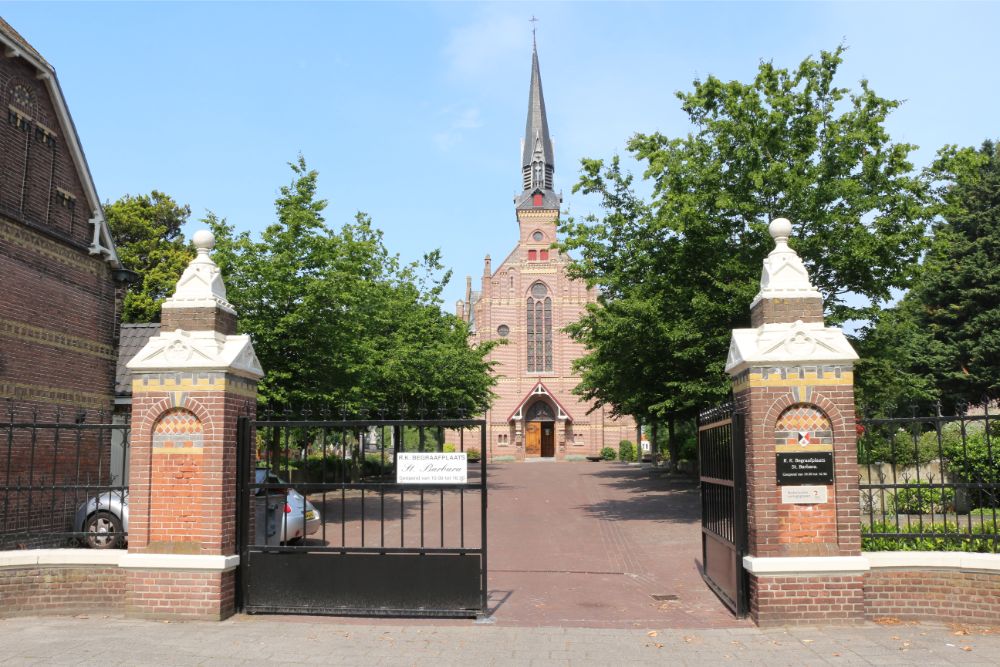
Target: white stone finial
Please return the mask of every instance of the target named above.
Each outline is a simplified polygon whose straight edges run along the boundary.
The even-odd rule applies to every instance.
[[[792,224],[787,218],[776,218],[769,224],[769,233],[775,240],[777,244],[787,243],[792,231]]]
[[[235,315],[235,308],[227,301],[226,290],[220,271],[208,252],[215,246],[215,237],[211,231],[204,229],[196,232],[192,237],[192,241],[197,251],[197,255],[188,265],[178,282],[174,294],[163,303],[162,308],[166,309],[187,308],[219,308]]]
[[[818,290],[812,285],[805,267],[801,259],[794,250],[789,247],[787,242],[792,232],[792,224],[787,218],[776,218],[769,225],[769,233],[775,241],[775,247],[764,260],[761,278],[761,288],[751,304],[751,308],[761,300],[767,298],[793,298],[797,299],[812,298],[823,298]]]
[[[192,238],[192,242],[199,253],[206,253],[215,247],[215,238],[213,233],[207,229],[202,229],[195,232]]]

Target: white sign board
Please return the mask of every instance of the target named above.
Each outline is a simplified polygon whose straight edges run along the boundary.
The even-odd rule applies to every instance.
[[[396,462],[396,482],[400,484],[467,484],[467,453],[404,452],[398,452]]]
[[[782,503],[793,504],[820,504],[828,502],[828,490],[827,486],[815,485],[802,485],[800,486],[782,486]]]

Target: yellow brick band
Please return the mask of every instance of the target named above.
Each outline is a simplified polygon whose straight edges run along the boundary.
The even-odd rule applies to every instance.
[[[155,455],[178,455],[182,454],[188,456],[202,456],[204,451],[202,447],[153,447],[151,452]]]
[[[97,409],[108,409],[112,401],[112,395],[55,387],[13,382],[5,380],[0,380],[0,398],[11,398],[21,401],[33,401],[78,407],[83,407]]]
[[[0,337],[43,345],[48,347],[75,352],[103,359],[114,359],[114,351],[111,346],[80,337],[35,326],[14,320],[0,318]]]
[[[224,375],[214,374],[210,376],[195,377],[155,376],[144,375],[134,378],[132,384],[132,390],[133,396],[140,393],[157,392],[181,393],[204,392],[226,392],[250,398],[256,398],[257,394],[256,384],[236,379],[227,379]]]
[[[0,239],[29,250],[33,251],[46,258],[81,270],[98,276],[103,269],[103,260],[97,259],[69,249],[36,233],[0,218]]]

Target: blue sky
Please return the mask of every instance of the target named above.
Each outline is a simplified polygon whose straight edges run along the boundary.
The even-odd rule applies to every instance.
[[[838,83],[853,86],[864,76],[880,95],[907,100],[888,122],[893,139],[920,145],[913,160],[923,167],[943,144],[973,145],[1000,136],[1000,40],[1000,3],[503,3],[95,3],[2,3],[2,15],[55,66],[103,200],[159,189],[192,206],[195,219],[211,209],[241,229],[259,230],[272,221],[276,189],[291,179],[286,163],[301,152],[320,173],[320,194],[330,201],[326,221],[336,226],[363,209],[385,233],[387,246],[409,260],[437,247],[456,275],[445,295],[448,307],[462,294],[465,274],[481,275],[483,255],[504,258],[517,239],[512,199],[519,187],[519,144],[526,112],[531,50],[530,16],[538,16],[538,46],[550,127],[556,150],[556,188],[564,191],[564,214],[584,215],[595,202],[571,193],[581,157],[607,157],[621,150],[632,133],[658,131],[677,136],[689,129],[672,93],[707,75],[747,80],[762,59],[792,68],[807,55],[845,43],[849,48]]]

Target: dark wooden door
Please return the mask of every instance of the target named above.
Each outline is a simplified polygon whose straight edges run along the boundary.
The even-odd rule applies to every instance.
[[[555,457],[554,440],[554,423],[541,423],[541,457]]]
[[[541,455],[541,424],[538,422],[528,422],[526,427],[525,442],[525,456],[529,456],[536,457]]]

